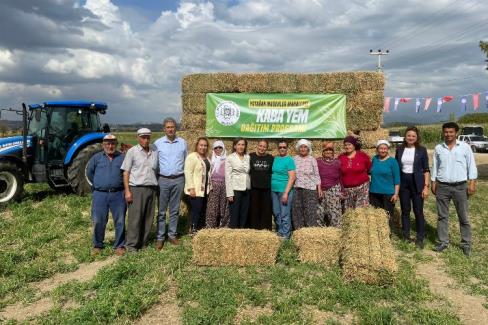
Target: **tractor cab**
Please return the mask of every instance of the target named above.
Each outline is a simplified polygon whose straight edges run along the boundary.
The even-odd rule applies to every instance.
[[[9,155],[2,155],[0,150],[0,184],[2,172],[2,162],[8,165],[10,170],[15,166],[19,172],[15,177],[21,185],[26,182],[42,183],[46,182],[53,188],[70,188],[78,194],[84,194],[90,191],[90,186],[85,174],[86,164],[93,154],[101,150],[101,143],[105,133],[110,131],[108,125],[101,126],[100,114],[106,114],[107,104],[100,102],[76,101],[57,101],[30,105],[21,112],[24,118],[24,137],[16,137],[3,139],[8,146],[16,144],[18,146],[8,151]],[[6,187],[8,193],[3,193],[7,196],[3,200],[0,185],[0,203],[4,200],[10,200],[10,193]]]

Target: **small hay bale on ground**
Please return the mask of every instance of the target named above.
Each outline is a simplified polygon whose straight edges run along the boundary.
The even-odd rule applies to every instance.
[[[196,265],[209,266],[228,266],[232,265],[237,266],[260,265],[274,265],[281,242],[276,234],[270,231],[265,230],[233,229],[223,228],[225,229],[204,229],[199,231],[192,240],[193,256],[193,260]]]
[[[369,284],[389,284],[393,282],[398,268],[395,257],[394,249],[390,240],[390,233],[387,213],[382,209],[376,209],[372,207],[347,210],[343,218],[342,246],[341,261],[343,272],[343,278],[347,281],[356,281]]]
[[[320,264],[326,266],[330,266],[337,265],[339,261],[340,247],[341,229],[330,227],[325,228],[323,227],[311,227],[309,228],[302,228],[293,232],[292,240],[298,249],[298,253],[300,261]]]

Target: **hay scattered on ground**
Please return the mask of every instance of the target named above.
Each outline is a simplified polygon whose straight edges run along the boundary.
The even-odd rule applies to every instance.
[[[193,256],[193,260],[195,264],[205,266],[224,266],[233,265],[237,266],[258,265],[274,265],[281,242],[275,233],[265,230],[235,229],[204,229],[199,231],[192,240]]]
[[[393,247],[390,238],[390,231],[386,212],[382,209],[378,209],[371,207],[347,210],[343,218],[342,247],[341,261],[343,272],[343,278],[347,281],[356,281],[371,284],[389,284],[394,281],[397,270],[397,265]]]
[[[338,264],[339,260],[341,231],[340,229],[331,227],[323,228],[325,227],[312,227],[308,228],[302,228],[293,232],[292,240],[298,249],[299,258],[301,262],[308,262],[321,264],[325,266],[332,266]]]

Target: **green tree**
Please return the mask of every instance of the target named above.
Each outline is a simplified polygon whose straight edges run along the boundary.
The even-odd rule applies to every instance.
[[[485,54],[488,58],[488,42],[482,41],[480,41],[479,45],[481,49]]]

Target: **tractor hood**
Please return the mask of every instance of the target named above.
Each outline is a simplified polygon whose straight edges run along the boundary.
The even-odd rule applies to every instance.
[[[23,142],[23,136],[12,136],[14,137],[0,138],[0,155],[9,155],[22,150]],[[32,146],[32,136],[27,136],[27,146],[28,148]]]

